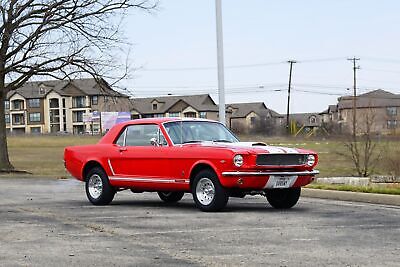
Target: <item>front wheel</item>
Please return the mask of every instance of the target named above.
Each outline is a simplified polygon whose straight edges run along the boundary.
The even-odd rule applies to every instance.
[[[184,196],[184,192],[158,192],[160,199],[167,203],[174,203],[180,201],[183,197]]]
[[[224,208],[228,202],[229,196],[227,192],[220,183],[216,174],[211,170],[202,170],[194,177],[192,185],[192,192],[194,200],[198,208],[203,211],[218,211]]]
[[[268,201],[271,206],[277,209],[287,209],[291,208],[296,205],[299,199],[301,192],[301,187],[295,187],[297,188],[275,189],[271,189],[266,191],[266,197]]]
[[[86,192],[87,197],[92,204],[97,205],[106,205],[110,203],[113,199],[116,192],[114,188],[110,184],[107,175],[103,169],[99,167],[94,167],[96,168],[91,169],[88,174],[86,178],[86,182],[85,186]]]

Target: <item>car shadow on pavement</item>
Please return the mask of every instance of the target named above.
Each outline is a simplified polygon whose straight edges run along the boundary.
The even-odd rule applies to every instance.
[[[133,208],[131,207],[140,208],[160,208],[178,211],[178,210],[185,211],[189,211],[198,212],[199,210],[196,206],[194,202],[187,200],[176,203],[166,203],[161,201],[155,200],[115,200],[109,205],[112,206],[124,207]],[[248,203],[244,200],[243,202],[228,203],[226,207],[218,213],[253,212],[283,213],[292,213],[305,212],[309,210],[309,208],[302,206],[296,206],[290,209],[283,210],[275,209],[266,203]]]

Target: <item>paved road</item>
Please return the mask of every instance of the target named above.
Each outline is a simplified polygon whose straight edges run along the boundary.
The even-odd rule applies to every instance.
[[[118,194],[111,206],[96,207],[89,204],[85,197],[82,184],[74,180],[52,180],[0,179],[0,266],[84,266],[88,265],[107,266],[152,266],[157,265],[170,266],[189,265],[204,266],[257,265],[290,266],[400,266],[400,208],[396,207],[306,198],[302,198],[296,207],[288,211],[278,211],[271,208],[262,197],[249,197],[245,199],[231,199],[226,210],[219,213],[204,213],[197,210],[189,194],[178,204],[169,206],[160,202],[156,194],[135,194],[125,191]]]

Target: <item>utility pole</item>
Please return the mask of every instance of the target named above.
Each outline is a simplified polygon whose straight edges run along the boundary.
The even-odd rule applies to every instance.
[[[356,112],[357,106],[356,107],[357,102],[355,101],[357,101],[356,96],[357,98],[357,80],[356,78],[357,70],[360,69],[360,66],[357,66],[357,61],[361,60],[359,59],[361,58],[352,57],[354,58],[349,58],[348,60],[353,62],[353,123],[352,121],[353,127],[353,137],[355,140],[356,134],[356,126],[357,128],[356,120],[357,120],[356,116]]]
[[[290,61],[287,61],[290,65],[289,77],[288,90],[287,108],[286,125],[287,134],[290,134],[290,123],[289,119],[290,109],[290,98],[291,88],[292,74],[293,64],[298,62],[294,60],[288,60]]]
[[[224,67],[223,46],[223,42],[222,19],[222,9],[221,0],[216,0],[216,24],[217,46],[217,51],[218,73],[218,83],[219,105],[219,120],[222,124],[226,125],[225,102],[225,97],[224,74]]]

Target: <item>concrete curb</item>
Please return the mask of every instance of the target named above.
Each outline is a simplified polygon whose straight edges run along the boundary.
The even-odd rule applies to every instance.
[[[318,189],[302,188],[301,196],[306,197],[327,199],[347,201],[360,202],[371,203],[376,204],[391,205],[400,206],[400,195],[377,194],[371,193],[350,192],[346,191],[326,190]]]

